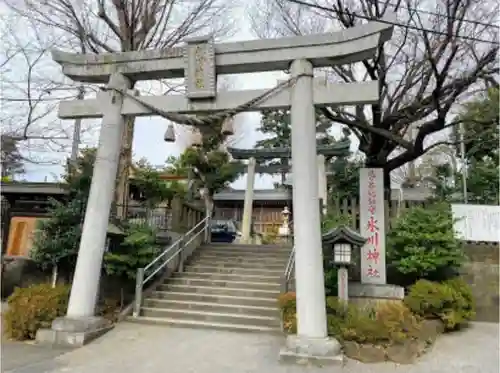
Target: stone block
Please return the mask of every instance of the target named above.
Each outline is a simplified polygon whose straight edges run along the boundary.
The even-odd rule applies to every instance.
[[[444,324],[439,320],[424,320],[421,325],[418,334],[418,338],[422,341],[429,343],[433,343],[436,339],[438,335],[444,332]]]
[[[295,335],[287,336],[285,347],[280,352],[280,361],[304,365],[316,365],[320,366],[329,365],[343,364],[344,360],[340,345],[338,341],[332,338],[323,338],[319,339],[302,337]]]
[[[401,364],[410,364],[414,363],[419,356],[423,353],[426,347],[426,343],[422,341],[416,340],[410,340],[406,342],[401,344],[396,344],[386,347],[386,353],[388,360]]]
[[[382,362],[386,361],[386,353],[384,347],[371,344],[360,344],[356,342],[352,341],[345,341],[344,344],[344,352],[346,356],[352,359],[360,361],[364,363],[373,363]]]
[[[395,299],[402,300],[404,297],[404,288],[400,286],[387,284],[383,285],[379,284],[368,284],[358,283],[352,282],[354,283],[349,283],[349,297],[355,297],[359,298],[363,297],[368,298]]]
[[[404,298],[404,288],[394,285],[364,284],[357,282],[350,282],[348,291],[349,293],[349,302],[357,306],[362,309],[367,308],[375,308],[381,304],[394,302],[401,303]]]
[[[51,329],[38,329],[36,336],[36,340],[38,343],[55,345],[65,347],[80,347],[88,343],[102,335],[113,328],[112,322],[99,317],[72,318],[63,317],[53,321]]]

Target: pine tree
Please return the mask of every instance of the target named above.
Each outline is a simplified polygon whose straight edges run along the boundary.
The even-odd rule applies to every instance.
[[[256,142],[255,149],[286,148],[291,148],[291,123],[290,110],[272,110],[262,112],[261,126],[257,129],[268,138]],[[335,143],[335,138],[327,133],[330,123],[321,116],[318,116],[316,124],[317,140],[318,145],[323,145]],[[281,159],[271,160],[265,163],[267,165],[289,166],[289,159]],[[281,172],[281,183],[275,183],[275,187],[279,187],[285,183],[286,176],[287,172]]]
[[[25,172],[23,158],[19,150],[17,141],[10,136],[4,134],[0,136],[1,142],[0,146],[1,154],[1,175],[2,179],[12,179],[14,176],[22,174]]]

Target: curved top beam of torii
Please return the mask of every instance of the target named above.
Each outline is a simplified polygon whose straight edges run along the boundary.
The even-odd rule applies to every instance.
[[[284,147],[282,148],[256,149],[241,149],[230,147],[226,148],[234,159],[245,159],[254,158],[260,160],[268,160],[278,158],[291,158],[291,148]],[[349,153],[350,144],[350,140],[343,140],[331,145],[321,145],[317,146],[317,154],[328,156],[342,156]]]
[[[360,26],[333,33],[247,41],[215,44],[210,49],[215,66],[216,74],[230,74],[282,70],[288,69],[291,62],[297,59],[308,59],[316,68],[351,63],[374,57],[378,46],[391,38],[393,26],[389,23],[393,21],[394,15],[384,17],[384,23],[372,21]],[[107,83],[111,74],[115,72],[121,73],[134,81],[173,78],[180,78],[188,75],[186,60],[189,56],[188,49],[200,43],[206,43],[210,39],[205,37],[190,41],[184,46],[165,49],[101,54],[82,54],[68,53],[57,50],[52,51],[52,58],[63,67],[63,74],[76,81],[92,83]]]

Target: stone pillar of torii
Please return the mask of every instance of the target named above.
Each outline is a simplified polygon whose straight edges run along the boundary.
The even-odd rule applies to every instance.
[[[83,343],[87,335],[94,335],[102,326],[101,320],[94,315],[107,228],[126,116],[144,116],[159,115],[182,124],[210,127],[210,121],[233,115],[239,111],[259,111],[265,109],[291,109],[293,182],[294,236],[296,259],[297,335],[289,337],[281,356],[299,356],[338,360],[340,344],[327,336],[320,224],[320,212],[318,208],[318,170],[316,146],[315,107],[328,106],[353,106],[377,103],[379,99],[378,81],[340,84],[314,80],[313,68],[350,64],[375,57],[380,45],[391,38],[393,26],[388,22],[369,22],[360,26],[339,32],[314,35],[214,44],[209,37],[188,41],[185,46],[167,49],[104,54],[73,54],[55,51],[52,58],[62,66],[63,73],[69,78],[82,83],[102,83],[108,86],[93,99],[60,102],[59,117],[63,119],[103,118],[96,159],[67,315],[54,321],[52,328],[54,342]],[[217,92],[216,86],[217,76],[223,74],[251,73],[289,70],[291,77],[287,85],[281,86],[266,95],[267,90],[250,90]],[[136,91],[129,90],[133,81],[185,77],[187,95],[153,96],[139,97]],[[203,117],[194,118],[193,114],[207,115],[207,113],[221,113],[220,117],[203,121]]]

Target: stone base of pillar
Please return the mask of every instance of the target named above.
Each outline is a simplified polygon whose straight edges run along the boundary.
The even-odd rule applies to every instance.
[[[64,317],[58,318],[53,321],[51,329],[38,329],[36,336],[36,340],[38,343],[77,348],[86,344],[97,338],[113,328],[112,322],[101,317],[91,316],[93,317],[84,317],[78,318]]]
[[[344,358],[341,350],[341,346],[337,340],[333,338],[321,338],[323,339],[301,337],[296,335],[291,335],[287,337],[285,347],[282,348],[280,352],[280,361],[287,362],[303,365],[318,365],[320,366],[344,363]]]

